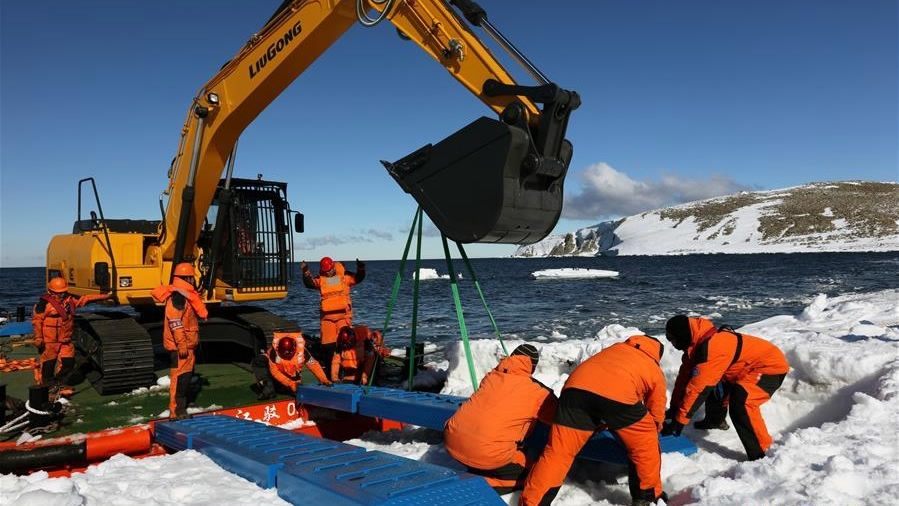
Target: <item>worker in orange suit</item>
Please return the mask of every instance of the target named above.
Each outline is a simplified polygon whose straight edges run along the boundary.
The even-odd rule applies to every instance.
[[[361,384],[368,384],[376,362],[378,358],[384,356],[385,350],[389,355],[389,350],[378,344],[382,339],[379,332],[370,330],[366,325],[357,325],[353,327],[343,327],[338,334],[337,346],[330,370],[330,378],[334,383],[339,382]]]
[[[331,257],[323,257],[319,263],[319,276],[313,277],[306,263],[301,262],[304,286],[311,289],[317,289],[320,293],[321,298],[320,309],[320,323],[321,345],[318,358],[329,376],[339,330],[344,327],[352,327],[352,320],[353,314],[350,293],[351,287],[363,281],[365,277],[365,264],[357,259],[355,272],[345,270],[344,265],[340,262],[335,262]]]
[[[328,386],[333,384],[326,376],[321,366],[309,352],[306,348],[304,338],[301,332],[297,331],[275,331],[271,345],[264,353],[257,356],[252,365],[255,378],[257,382],[258,400],[265,400],[275,398],[279,386],[295,394],[298,386],[302,384],[302,374],[304,367],[308,366],[310,370],[321,384]]]
[[[597,430],[610,430],[623,445],[629,461],[628,468],[629,487],[633,506],[645,506],[656,503],[660,499],[667,501],[667,495],[662,490],[659,433],[663,425],[666,400],[666,385],[664,375],[659,364],[664,351],[663,345],[652,336],[636,335],[602,350],[577,366],[563,386],[548,443],[527,479],[519,504],[528,506],[549,505],[556,496],[575,457]]]
[[[532,377],[539,359],[538,349],[530,344],[521,344],[483,378],[479,387],[446,423],[444,434],[445,447],[450,455],[468,468],[469,472],[483,477],[500,495],[524,488],[524,481],[537,456],[534,452],[529,452],[525,445],[525,440],[539,421],[550,425],[556,408],[557,399],[553,391]]]
[[[40,355],[40,364],[36,371],[35,377],[37,385],[45,385],[67,389],[75,363],[75,348],[72,340],[74,332],[74,323],[76,308],[84,306],[89,303],[109,299],[110,294],[85,295],[78,298],[68,294],[68,283],[63,277],[55,277],[47,284],[47,293],[43,294],[33,308],[32,318],[33,334],[33,343]]]
[[[727,429],[726,416],[730,407],[730,417],[750,461],[762,458],[772,442],[759,407],[769,400],[782,384],[790,368],[784,353],[773,344],[759,337],[739,333],[726,326],[718,328],[709,319],[676,315],[666,322],[666,338],[677,349],[683,352],[682,361],[672,394],[671,404],[663,434],[679,434],[700,407],[705,403],[705,419],[694,424],[697,429]]]
[[[191,263],[178,263],[174,268],[172,284],[162,285],[151,291],[151,296],[158,302],[164,304],[163,348],[170,353],[171,366],[169,375],[170,379],[170,390],[169,415],[171,419],[187,418],[188,393],[196,359],[196,350],[199,345],[199,318],[204,320],[208,319],[208,312],[202,297],[195,288],[195,271]]]

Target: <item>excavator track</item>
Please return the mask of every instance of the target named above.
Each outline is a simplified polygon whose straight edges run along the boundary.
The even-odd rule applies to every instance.
[[[245,308],[252,309],[234,313],[232,319],[253,328],[257,329],[263,333],[265,337],[265,346],[271,345],[274,331],[280,329],[300,329],[299,325],[294,321],[283,318],[268,311],[257,308]]]
[[[128,314],[115,312],[107,313],[89,313],[79,314],[76,330],[73,337],[76,347],[88,358],[95,371],[100,372],[90,376],[93,387],[102,395],[121,393],[155,384],[153,344],[149,333]]]

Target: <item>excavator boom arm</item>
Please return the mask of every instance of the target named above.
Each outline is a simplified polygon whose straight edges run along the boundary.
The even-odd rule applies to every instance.
[[[170,168],[167,205],[160,232],[160,252],[163,260],[177,262],[192,258],[198,236],[226,164],[241,133],[272,101],[355,23],[376,24],[368,20],[389,20],[401,34],[415,42],[445,68],[449,73],[497,114],[508,115],[504,122],[535,135],[526,142],[533,146],[536,139],[562,152],[561,158],[566,170],[570,155],[561,144],[568,113],[580,104],[575,93],[558,95],[558,87],[520,87],[445,0],[295,0],[284,2],[267,24],[198,92],[186,119],[178,152]],[[441,170],[455,163],[429,156],[427,164],[417,151],[416,163],[384,164],[403,188],[422,202],[418,194],[426,190],[410,175],[421,176],[421,167],[439,164]],[[504,232],[499,239],[481,231],[467,232],[446,234],[457,240],[511,242]],[[552,131],[536,104],[552,102],[554,123],[561,123],[561,131],[556,126],[555,141],[546,142],[546,133]],[[430,216],[441,229],[452,229],[452,222],[460,220],[423,202]],[[535,169],[537,181],[530,184],[543,192],[557,180],[559,208],[564,169],[550,182]],[[507,137],[505,132],[491,124],[488,129],[496,135]],[[462,4],[470,14],[473,3],[466,0]]]

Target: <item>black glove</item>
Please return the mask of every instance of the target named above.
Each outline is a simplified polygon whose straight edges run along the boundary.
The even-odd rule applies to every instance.
[[[680,436],[683,429],[684,425],[680,423],[675,420],[666,420],[662,428],[661,432],[661,436]]]
[[[356,261],[357,270],[362,269],[365,267],[365,263],[361,261],[357,258]]]
[[[308,266],[306,262],[305,261],[301,261],[300,266],[302,271],[304,272],[308,270]]]
[[[37,350],[39,354],[43,354],[43,351],[44,353],[46,347],[44,343],[42,341],[42,343],[36,346]]]
[[[671,407],[666,410],[664,415],[665,421],[673,420],[675,417],[677,413],[677,409],[673,408],[675,407]]]

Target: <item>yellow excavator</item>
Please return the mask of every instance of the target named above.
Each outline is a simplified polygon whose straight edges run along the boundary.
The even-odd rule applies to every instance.
[[[161,220],[106,219],[93,177],[78,183],[78,214],[71,234],[53,236],[47,251],[47,278],[65,277],[73,294],[111,293],[117,306],[133,310],[80,313],[74,342],[95,368],[94,387],[103,394],[128,391],[154,382],[153,349],[161,340],[161,315],[149,292],[172,279],[172,266],[184,261],[195,264],[198,286],[211,311],[200,332],[206,358],[218,354],[236,361],[265,347],[275,329],[297,325],[249,303],[286,297],[293,263],[293,232],[303,232],[303,215],[289,208],[285,183],[235,177],[234,164],[239,135],[272,101],[355,23],[371,27],[384,22],[391,23],[403,39],[413,41],[494,112],[495,118],[480,117],[440,142],[429,144],[394,162],[381,162],[403,190],[413,196],[432,221],[449,238],[459,242],[530,244],[544,238],[558,222],[563,200],[563,185],[573,148],[565,136],[570,114],[581,104],[578,94],[553,84],[489,22],[484,8],[469,0],[285,0],[259,32],[201,88],[190,106],[160,205]],[[536,85],[519,85],[471,29],[478,26],[533,77]],[[93,198],[88,216],[82,216],[82,197]]]

